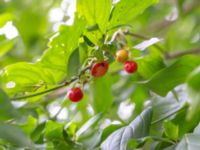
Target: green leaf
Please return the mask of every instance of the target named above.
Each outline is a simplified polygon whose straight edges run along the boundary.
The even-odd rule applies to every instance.
[[[166,148],[162,149],[165,150],[175,150],[176,145],[171,145],[173,146],[170,146]]]
[[[199,142],[200,140],[200,124],[198,124],[194,130],[193,133],[187,134],[185,134],[181,141],[178,144],[175,149],[176,150],[199,150],[200,148]]]
[[[200,83],[199,85],[200,81],[199,77],[200,75],[200,66],[198,66],[191,74],[189,77],[187,82],[189,87],[193,89],[194,90],[199,91],[200,89]]]
[[[144,137],[148,135],[151,121],[152,113],[152,108],[148,108],[142,112],[136,119],[132,121],[129,125],[119,129],[112,133],[101,145],[101,149],[104,150],[112,150],[110,149],[117,150],[126,150],[126,147],[129,139],[135,139]]]
[[[106,29],[110,14],[111,10],[112,2],[111,0],[92,0],[88,1],[84,0],[77,0],[77,10],[78,14],[85,17],[89,26],[97,24],[100,29],[102,32],[103,34],[106,30]]]
[[[17,93],[30,91],[33,92],[39,88],[43,85],[49,85],[51,86],[55,84],[63,79],[67,72],[67,69],[69,58],[72,53],[77,46],[78,48],[78,42],[81,35],[84,29],[85,25],[84,20],[81,18],[76,18],[75,22],[73,26],[62,26],[60,29],[60,35],[59,35],[52,40],[49,44],[50,48],[46,50],[42,57],[38,62],[33,64],[24,62],[13,64],[4,68],[4,73],[3,71],[2,77],[3,85],[8,92],[8,93],[13,95]],[[12,81],[17,85],[13,88],[7,89],[5,86],[9,81]]]
[[[40,43],[44,41],[44,36],[47,32],[49,28],[48,23],[48,14],[49,10],[48,6],[44,7],[45,6],[41,4],[44,2],[40,1],[34,1],[25,3],[17,2],[15,3],[18,5],[18,11],[14,12],[13,12],[15,16],[13,22],[15,26],[16,26],[20,36],[22,38],[24,46],[29,53],[31,53],[31,51],[28,51],[31,49],[36,50],[32,48],[34,47],[41,48],[41,44],[44,48],[44,44],[45,43]]]
[[[193,132],[195,134],[199,134],[200,136],[200,122],[196,127]]]
[[[200,140],[200,135],[192,134],[186,134],[180,142],[175,149],[176,150],[199,150],[200,148],[199,142]]]
[[[113,132],[122,127],[122,125],[118,125],[112,124],[111,125],[105,128],[102,133],[101,140],[102,141],[103,141]]]
[[[11,39],[13,40],[8,40],[1,42],[0,40],[0,57],[1,57],[7,53],[14,45],[15,39]]]
[[[152,121],[153,123],[158,121],[163,118],[165,118],[173,114],[182,108],[184,106],[182,106],[183,104],[177,101],[175,98],[171,97],[167,97],[163,98],[163,97],[156,96],[150,100],[152,100],[152,106],[154,111]]]
[[[24,132],[28,135],[32,133],[32,132],[35,128],[37,124],[37,120],[31,116],[29,116],[24,124],[19,125],[20,128],[23,129]]]
[[[177,140],[178,138],[179,131],[179,127],[171,122],[169,121],[165,121],[164,124],[164,131],[166,136],[173,140]]]
[[[75,51],[78,46],[79,42],[79,39],[83,32],[85,28],[85,21],[83,18],[77,17],[76,17],[73,25],[71,26],[64,26],[66,25],[61,26],[59,30],[58,35],[54,37],[50,43],[48,44],[51,48],[46,51],[42,57],[40,62],[42,63],[43,67],[52,68],[50,69],[55,69],[66,72],[64,73],[67,73],[68,69],[67,68],[71,54]]]
[[[45,128],[46,124],[46,122],[41,122],[43,123],[38,124],[35,128],[30,135],[32,140],[35,142],[45,133],[43,132]]]
[[[113,98],[111,88],[111,76],[107,74],[103,77],[99,78],[94,78],[94,81],[91,83],[90,88],[90,94],[93,105],[94,108],[96,112],[105,112],[111,107],[113,100]]]
[[[13,19],[13,15],[10,13],[2,13],[4,14],[0,14],[0,28],[4,26],[6,23],[7,22]]]
[[[28,91],[34,91],[39,87],[45,84],[47,84],[51,85],[56,83],[55,78],[54,78],[49,70],[45,70],[45,69],[36,64],[29,63],[23,62],[19,62],[21,63],[16,63],[8,66],[5,68],[4,68],[2,76],[2,84],[3,86],[9,94],[13,95],[17,93]],[[15,86],[11,88],[7,88],[6,85],[10,82],[14,82]]]
[[[167,93],[175,87],[185,82],[187,78],[190,73],[194,69],[200,64],[200,60],[198,56],[192,55],[188,55],[180,58],[174,63],[171,65],[161,70],[154,75],[152,77],[146,84],[151,90],[158,94],[162,96],[166,96]]]
[[[98,122],[101,117],[102,117],[102,113],[100,113],[96,115],[89,119],[76,133],[77,137],[78,137],[85,132],[91,127]]]
[[[199,80],[200,72],[200,67],[199,67],[193,71],[190,75],[187,82],[188,83],[188,87],[187,88],[190,100],[189,103],[190,101],[190,107],[188,111],[187,118],[190,119],[200,111],[200,92],[199,94],[200,88],[200,78]]]
[[[102,44],[104,39],[103,40],[103,36],[102,33],[98,30],[95,31],[87,32],[84,34],[87,38],[87,39],[85,37],[85,40],[87,40],[86,42],[90,41],[92,44],[92,45],[90,44],[91,47],[93,45],[93,44],[97,46],[101,45]]]
[[[139,15],[147,8],[155,3],[156,3],[160,0],[136,0],[132,1],[128,0],[120,0],[114,7],[114,8],[112,12],[110,21],[109,28],[112,28],[119,25],[123,24],[127,24],[131,22],[135,17]]]
[[[145,77],[143,78],[148,79],[157,72],[165,67],[165,65],[162,58],[160,56],[156,55],[151,55],[147,56],[141,59],[138,59],[137,61],[139,68],[138,66],[138,71],[142,77]]]
[[[88,47],[86,43],[87,42],[82,42],[84,43],[80,43],[79,46],[79,50],[80,60],[80,64],[83,64],[88,57]]]
[[[10,101],[8,97],[4,91],[0,89],[0,115],[1,113],[0,118],[0,120],[7,120],[13,118],[19,117],[19,113],[15,110]]]
[[[67,123],[67,127],[65,126],[67,133],[70,137],[72,137],[76,138],[76,134],[77,126],[78,126],[76,122],[72,121],[68,124]]]
[[[68,62],[68,67],[67,65],[68,72],[67,70],[68,74],[68,77],[75,75],[77,75],[79,71],[81,65],[80,62],[80,53],[79,55],[80,51],[79,53],[79,48],[78,48],[74,50],[70,56]]]
[[[141,138],[137,139],[133,139],[129,140],[127,147],[128,145],[128,147],[133,149],[134,148],[138,148],[144,145],[146,142],[154,140],[154,141],[158,141],[162,142],[169,143],[173,144],[173,142],[166,138],[164,138],[156,136],[148,136]]]
[[[50,141],[55,140],[63,140],[63,133],[64,125],[62,124],[57,123],[49,120],[46,124],[45,128],[45,132],[44,137],[48,140]]]
[[[6,141],[7,141],[13,145],[21,147],[27,147],[31,148],[31,142],[30,140],[24,133],[21,129],[15,126],[6,124],[1,122],[0,123],[0,139],[2,139]]]

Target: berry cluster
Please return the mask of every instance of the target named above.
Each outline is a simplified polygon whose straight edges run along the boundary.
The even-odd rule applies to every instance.
[[[123,49],[116,52],[116,61],[121,62],[119,63],[124,63],[124,70],[128,73],[133,73],[137,71],[137,63],[135,61],[129,60],[128,61],[129,54],[127,50],[126,50]],[[105,75],[108,70],[109,66],[109,63],[105,60],[98,62],[93,64],[90,70],[91,75],[94,77],[101,77]],[[77,87],[73,87],[75,88],[72,88],[68,91],[67,96],[68,97],[70,101],[75,102],[79,102],[83,97],[83,93],[81,89],[82,88]]]
[[[123,49],[121,50],[119,50],[116,54],[116,60],[121,63],[124,63],[124,70],[128,73],[133,73],[137,71],[137,63],[135,61],[129,60],[128,59],[128,55],[129,55],[127,50]]]

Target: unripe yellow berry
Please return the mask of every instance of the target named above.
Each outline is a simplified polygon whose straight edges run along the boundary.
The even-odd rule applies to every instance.
[[[119,62],[123,63],[128,60],[128,51],[123,49],[116,52],[116,60]]]

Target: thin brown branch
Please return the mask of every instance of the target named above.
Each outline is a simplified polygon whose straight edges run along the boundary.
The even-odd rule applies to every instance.
[[[200,48],[195,48],[197,49],[194,49],[182,51],[177,52],[173,53],[166,53],[165,56],[166,59],[172,59],[186,55],[191,54],[200,54]]]
[[[125,30],[124,33],[126,35],[127,35],[140,39],[146,40],[150,39],[150,38],[142,35],[131,32],[129,30]],[[154,44],[154,45],[160,52],[164,52],[165,51],[162,47],[157,44]]]
[[[145,36],[128,31],[130,30],[125,30],[124,33],[125,35],[129,35],[136,38],[146,40],[150,39],[149,38]]]
[[[40,92],[35,93],[30,95],[27,95],[16,97],[11,98],[10,100],[20,100],[29,98],[41,95],[48,93],[52,91],[54,91],[66,86],[70,84],[79,78],[74,78],[61,84],[53,88]]]
[[[90,69],[91,65],[90,63],[90,65],[86,67],[82,70],[80,72],[76,77],[74,77],[68,81],[66,81],[63,83],[62,83],[59,85],[50,89],[44,90],[46,91],[39,92],[29,95],[20,96],[11,98],[10,100],[20,100],[29,98],[34,97],[41,95],[46,94],[50,92],[55,91],[64,87],[79,79],[81,76],[82,75],[89,69]]]

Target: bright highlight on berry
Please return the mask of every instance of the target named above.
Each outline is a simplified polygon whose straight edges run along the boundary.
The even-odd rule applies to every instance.
[[[108,62],[106,61],[101,61],[103,62],[96,63],[92,66],[91,71],[91,75],[95,77],[101,77],[105,75],[108,70],[109,66]]]
[[[124,70],[128,73],[132,73],[136,72],[138,67],[136,62],[134,61],[126,61],[124,64]]]
[[[78,102],[83,98],[83,94],[82,90],[78,87],[73,87],[75,88],[70,89],[67,94],[68,97],[70,101],[74,102]]]

